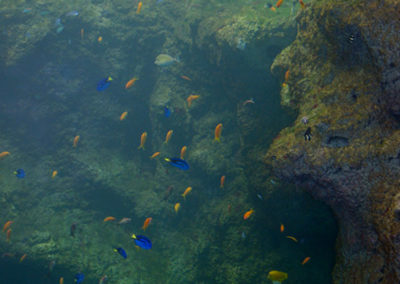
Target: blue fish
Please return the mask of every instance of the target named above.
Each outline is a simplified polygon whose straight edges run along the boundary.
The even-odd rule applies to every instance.
[[[79,284],[83,282],[84,278],[84,274],[82,273],[77,273],[74,278],[76,283]]]
[[[119,248],[115,248],[114,251],[117,252],[125,259],[127,258],[127,255],[124,249],[120,247]]]
[[[97,90],[99,91],[103,91],[107,89],[109,87],[112,80],[112,79],[109,75],[109,77],[104,78],[100,81],[97,84]]]
[[[168,118],[169,117],[171,116],[171,111],[166,105],[164,108],[164,116]]]
[[[165,161],[169,162],[172,166],[176,167],[182,170],[187,170],[189,169],[189,165],[185,160],[178,158],[165,158]]]
[[[150,240],[146,237],[141,235],[137,235],[133,234],[132,237],[133,238],[136,245],[144,249],[150,249],[152,248],[152,244]]]
[[[15,177],[21,178],[21,179],[25,177],[25,171],[22,169],[16,169],[18,170],[14,171],[14,174],[17,176]]]

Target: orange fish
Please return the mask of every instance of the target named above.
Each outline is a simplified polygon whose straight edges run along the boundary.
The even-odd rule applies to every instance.
[[[294,242],[298,242],[298,241],[295,237],[291,236],[287,236],[285,237],[294,241]]]
[[[80,136],[78,135],[74,137],[73,143],[73,147],[77,147],[78,142],[80,138]]]
[[[128,113],[126,110],[125,112],[123,112],[120,116],[120,121],[124,120],[126,117]]]
[[[306,257],[302,262],[302,265],[306,264],[310,259],[310,257]]]
[[[133,86],[134,84],[134,83],[139,79],[135,77],[133,78],[126,83],[125,88],[126,89],[127,89]]]
[[[182,195],[183,198],[185,198],[187,194],[188,194],[192,191],[192,187],[187,187],[183,194]]]
[[[182,75],[181,78],[188,81],[192,81],[191,78],[187,77],[189,76]]]
[[[142,6],[143,5],[141,1],[138,3],[137,11],[136,9],[136,14],[139,14],[141,10]]]
[[[62,276],[59,280],[59,284],[64,284],[64,279]]]
[[[97,40],[100,44],[101,43],[103,39],[102,36],[99,36]]]
[[[252,209],[248,211],[243,215],[243,219],[245,220],[249,218],[254,212],[254,210]]]
[[[3,158],[9,155],[10,155],[10,153],[6,151],[0,153],[0,158]]]
[[[220,188],[224,188],[224,185],[226,177],[225,176],[221,176],[220,181]]]
[[[160,152],[155,152],[151,157],[150,155],[150,159],[154,159],[156,157],[160,155]]]
[[[171,137],[173,133],[173,130],[169,130],[167,133],[164,143],[167,144]]]
[[[10,227],[9,230],[8,228],[6,235],[7,233],[7,242],[11,241],[10,240],[11,233],[12,231]]]
[[[195,95],[191,94],[186,100],[187,100],[188,107],[191,107],[191,105],[193,101],[198,99],[200,97],[199,95]]]
[[[58,172],[59,171],[55,170],[52,172],[52,178],[55,178],[57,176]]]
[[[3,232],[5,232],[10,226],[13,222],[14,221],[8,221],[4,224],[3,228]]]
[[[145,231],[152,221],[152,218],[150,217],[148,217],[144,222],[142,229]]]
[[[103,220],[104,222],[113,221],[117,218],[110,216],[108,217],[107,217]]]
[[[82,28],[80,32],[81,38],[82,41],[84,38],[84,29]]]
[[[285,82],[287,82],[289,78],[290,74],[290,70],[287,70],[285,73],[284,79],[285,77]]]
[[[284,226],[282,223],[280,226],[280,232],[284,232]]]
[[[22,255],[19,261],[21,263],[27,256],[27,254],[23,254],[25,255]]]
[[[144,149],[144,146],[147,139],[147,132],[143,132],[141,136],[141,140],[140,145],[138,148],[139,149]]]
[[[278,0],[277,4],[276,2],[276,7],[278,8],[282,5],[283,1],[284,0]]]
[[[299,0],[299,3],[302,9],[306,8],[305,7],[305,2],[304,4],[303,0]]]
[[[216,126],[215,131],[215,136],[214,140],[220,142],[220,140],[222,129],[222,125],[223,127],[222,123],[220,123]]]
[[[187,147],[188,146],[183,146],[181,149],[180,154],[180,158],[183,159],[184,159],[185,153],[186,155]]]
[[[174,206],[174,210],[177,214],[179,210],[181,205],[179,204],[181,203],[176,203]]]

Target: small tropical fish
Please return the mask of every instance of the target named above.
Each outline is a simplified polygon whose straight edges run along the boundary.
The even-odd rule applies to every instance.
[[[174,210],[177,214],[179,210],[181,205],[180,203],[176,203],[174,206]]]
[[[166,145],[169,141],[173,133],[173,130],[169,130],[166,135],[166,137],[164,142]]]
[[[99,280],[99,284],[105,284],[106,283],[108,279],[107,275],[105,275]]]
[[[252,98],[250,99],[249,99],[243,102],[243,106],[247,105],[248,104],[255,104],[255,102],[253,98]]]
[[[55,170],[52,172],[52,178],[55,178],[57,176],[58,172],[59,171]]]
[[[80,31],[81,39],[82,40],[84,40],[84,30],[82,27]]]
[[[181,61],[177,58],[174,58],[167,54],[159,54],[156,58],[154,63],[159,66],[162,67],[170,66],[176,62],[180,62]]]
[[[310,257],[306,257],[302,262],[302,265],[306,264],[310,259]]]
[[[157,152],[153,153],[153,154],[151,157],[150,155],[150,159],[154,159],[156,157],[160,155],[160,152]]]
[[[283,224],[281,224],[280,227],[280,231],[281,233],[284,232],[284,228],[285,229]]]
[[[77,284],[79,284],[83,282],[84,278],[84,274],[82,273],[77,273],[74,278],[76,283]]]
[[[312,137],[311,131],[311,127],[308,127],[304,134],[304,137],[305,141],[310,141]]]
[[[192,81],[192,79],[187,76],[183,75],[182,74],[181,78],[188,81]]]
[[[70,16],[68,17],[77,16],[79,15],[79,12],[75,10],[74,10],[72,11],[71,11],[65,14],[65,16]]]
[[[186,195],[190,193],[192,191],[192,187],[187,187],[183,194],[182,195],[183,198],[186,198]]]
[[[146,237],[141,235],[137,235],[133,234],[132,236],[132,240],[133,238],[135,243],[138,247],[145,249],[150,249],[152,248],[152,244],[150,240]]]
[[[14,173],[16,176],[16,177],[21,179],[25,177],[25,171],[22,169],[16,169],[18,170],[14,171]]]
[[[31,12],[32,8],[25,8],[25,10],[24,8],[22,12],[24,13],[28,13]]]
[[[11,232],[12,232],[11,228],[9,228],[6,233],[6,236],[7,242],[10,242]]]
[[[215,131],[215,136],[214,141],[216,141],[220,142],[221,135],[222,129],[222,125],[223,127],[222,123],[220,123],[216,126]]]
[[[8,221],[4,224],[3,228],[3,232],[5,232],[11,225],[14,221],[10,221],[12,220]]]
[[[302,9],[305,9],[305,2],[304,4],[303,0],[299,0],[299,3]]]
[[[19,261],[21,263],[27,256],[27,254],[23,254],[25,255],[22,255]]]
[[[290,70],[288,69],[285,73],[284,79],[285,77],[285,82],[287,82],[289,78],[290,74]]]
[[[280,283],[288,278],[288,274],[284,272],[273,270],[269,272],[267,278],[272,281],[273,281],[274,284]],[[277,282],[274,282],[275,281]]]
[[[284,0],[278,0],[276,4],[277,9],[278,8],[282,5],[283,1]]]
[[[125,260],[127,257],[127,255],[124,249],[120,247],[118,248],[114,248],[114,252],[118,252]]]
[[[220,187],[221,189],[224,188],[224,185],[226,177],[223,175],[222,177],[221,175],[220,182]]]
[[[243,215],[243,219],[245,220],[249,218],[254,212],[254,210],[252,209],[250,210],[244,213],[246,214]]]
[[[181,149],[180,154],[180,159],[182,159],[183,160],[185,156],[187,150],[187,146],[183,146]]]
[[[99,36],[97,40],[99,44],[100,43],[101,43],[103,39],[102,36]]]
[[[125,217],[121,219],[118,223],[119,224],[125,224],[130,222],[131,220],[131,218],[127,218]]]
[[[151,216],[150,218],[149,216],[144,222],[143,226],[142,227],[143,230],[145,231],[150,224],[151,224],[152,220]]]
[[[164,108],[164,116],[168,118],[169,117],[171,116],[171,111],[166,105]]]
[[[305,125],[308,124],[309,120],[307,116],[305,116],[301,118],[301,122]]]
[[[59,282],[59,284],[64,284],[64,278],[62,277],[60,277]]]
[[[0,153],[0,158],[3,158],[9,155],[10,155],[10,153],[6,151]]]
[[[120,121],[123,121],[126,117],[128,114],[128,112],[126,111],[124,112],[120,115]]]
[[[140,14],[140,13],[143,3],[140,1],[138,4],[137,11],[136,9],[136,14]]]
[[[185,160],[177,158],[165,158],[165,160],[173,166],[178,168],[182,170],[187,170],[189,169],[189,165]]]
[[[78,142],[80,138],[80,136],[78,135],[74,137],[73,143],[73,147],[77,147]]]
[[[257,194],[257,197],[261,200],[263,200],[263,198],[261,194]]]
[[[126,89],[127,89],[133,86],[136,81],[139,79],[135,77],[131,79],[126,83],[125,88]]]
[[[75,233],[77,228],[77,223],[73,223],[70,227],[70,236],[75,237]]]
[[[140,145],[138,148],[139,149],[144,149],[144,146],[147,139],[147,132],[143,132],[141,136],[141,140]]]
[[[198,99],[200,96],[201,95],[195,95],[191,94],[186,100],[189,108],[190,108],[193,101]]]
[[[112,216],[111,216],[104,218],[104,220],[102,221],[106,222],[110,221],[114,221],[116,218]]]
[[[107,89],[110,86],[112,79],[113,81],[112,77],[108,76],[109,77],[104,78],[97,83],[97,91],[103,91]]]
[[[291,236],[287,236],[285,237],[294,241],[294,242],[298,242],[298,241],[295,237]]]

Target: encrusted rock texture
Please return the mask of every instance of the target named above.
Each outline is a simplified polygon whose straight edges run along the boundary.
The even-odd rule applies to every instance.
[[[337,261],[334,271],[334,283],[400,283],[400,198],[399,183],[400,161],[400,55],[400,2],[393,1],[335,1],[317,2],[298,15],[298,34],[296,40],[277,57],[271,67],[272,72],[283,78],[286,70],[290,70],[289,77],[281,92],[282,104],[297,111],[298,117],[293,126],[283,129],[274,141],[265,157],[265,162],[272,166],[278,176],[303,186],[316,198],[328,204],[337,216],[340,229],[337,242]],[[304,132],[311,127],[311,141],[305,141]],[[303,117],[308,117],[308,125],[302,122]]]

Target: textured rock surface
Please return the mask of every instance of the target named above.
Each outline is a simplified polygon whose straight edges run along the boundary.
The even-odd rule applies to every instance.
[[[337,245],[337,262],[334,273],[334,283],[398,283],[400,279],[400,253],[399,192],[398,177],[400,172],[399,147],[400,142],[399,117],[400,66],[399,21],[400,6],[398,1],[329,1],[325,3],[317,3],[304,11],[299,18],[299,32],[296,40],[277,57],[271,68],[276,74],[281,74],[290,69],[288,84],[290,91],[282,90],[282,103],[298,111],[298,118],[292,127],[282,130],[267,153],[265,163],[272,165],[278,175],[295,183],[304,185],[313,196],[329,204],[338,218],[340,229]],[[312,141],[305,141],[303,135],[307,127],[312,127]],[[306,115],[309,119],[308,125],[304,125],[300,119]]]

